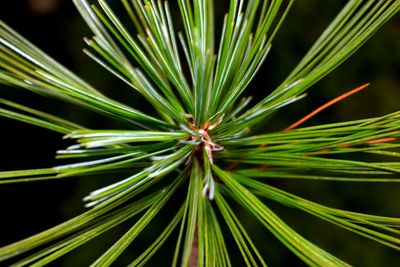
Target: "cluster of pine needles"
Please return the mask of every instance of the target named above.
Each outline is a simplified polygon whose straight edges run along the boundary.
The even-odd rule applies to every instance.
[[[129,266],[144,266],[165,243],[176,244],[171,251],[172,266],[233,266],[226,242],[227,235],[234,240],[246,266],[266,266],[267,259],[261,254],[236,210],[238,206],[254,218],[293,253],[310,266],[350,266],[301,236],[270,208],[265,200],[273,201],[293,209],[297,209],[394,249],[400,250],[400,219],[360,213],[333,208],[297,196],[271,185],[270,180],[325,180],[350,183],[384,183],[399,182],[400,166],[399,160],[400,112],[379,117],[307,127],[299,127],[304,120],[282,131],[265,133],[255,132],[282,108],[303,98],[307,90],[337,67],[357,50],[383,25],[400,10],[400,0],[350,0],[284,81],[260,100],[255,100],[244,92],[269,54],[275,36],[288,14],[294,0],[230,0],[221,28],[216,30],[214,0],[177,0],[182,30],[178,33],[174,28],[175,21],[168,2],[151,0],[121,0],[132,26],[122,22],[106,0],[99,0],[92,5],[85,0],[74,0],[75,5],[93,33],[93,37],[84,39],[88,47],[84,52],[95,61],[140,94],[155,111],[152,115],[111,99],[65,68],[14,31],[4,23],[0,21],[0,82],[8,86],[26,89],[41,95],[69,102],[126,124],[128,129],[90,129],[59,117],[4,99],[0,99],[0,115],[54,131],[77,142],[64,150],[57,151],[57,158],[73,160],[70,164],[41,169],[0,172],[0,184],[55,180],[78,176],[122,173],[119,181],[94,191],[84,198],[88,210],[80,215],[52,228],[12,244],[0,248],[0,262],[15,257],[19,260],[11,266],[44,266],[121,224],[135,218],[129,229],[91,265],[110,267],[144,230],[150,222],[154,222],[167,207],[171,217],[148,247]],[[382,159],[374,162],[361,160],[371,153]],[[216,32],[221,32],[220,38],[216,39]]]

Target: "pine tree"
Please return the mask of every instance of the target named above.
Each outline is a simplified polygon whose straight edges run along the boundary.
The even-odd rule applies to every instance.
[[[267,57],[275,36],[286,18],[294,1],[230,0],[220,37],[216,38],[214,0],[177,0],[183,32],[177,32],[168,2],[149,0],[121,0],[135,28],[134,33],[122,22],[106,0],[99,0],[91,6],[86,0],[73,1],[94,35],[84,40],[88,48],[83,51],[95,61],[140,94],[155,111],[151,115],[111,99],[71,72],[19,35],[4,23],[0,21],[0,83],[26,89],[41,95],[69,102],[126,124],[128,129],[91,129],[68,120],[0,98],[0,115],[54,131],[76,143],[56,153],[58,157],[72,162],[50,168],[0,172],[0,184],[64,179],[70,177],[121,173],[121,180],[89,193],[84,199],[89,210],[80,215],[45,231],[1,248],[0,261],[23,255],[14,266],[42,266],[51,262],[132,218],[137,219],[124,234],[94,262],[92,266],[110,266],[128,248],[150,223],[157,221],[163,210],[168,209],[169,221],[146,249],[129,266],[144,266],[165,243],[176,245],[170,252],[173,266],[235,266],[226,242],[227,235],[233,238],[246,266],[265,266],[268,261],[259,251],[240,215],[243,211],[252,216],[293,253],[310,266],[349,266],[349,264],[327,252],[301,235],[271,209],[267,201],[273,201],[293,209],[297,209],[394,249],[400,250],[399,229],[400,219],[336,209],[305,199],[274,186],[271,180],[327,180],[339,182],[394,183],[400,181],[399,146],[400,112],[377,117],[301,128],[302,123],[326,107],[366,87],[361,86],[341,96],[284,130],[266,133],[259,130],[273,116],[279,116],[280,109],[305,97],[305,92],[347,59],[400,10],[400,0],[350,0],[299,63],[280,85],[260,100],[253,100],[246,89]],[[361,155],[381,155],[380,160],[366,161]]]

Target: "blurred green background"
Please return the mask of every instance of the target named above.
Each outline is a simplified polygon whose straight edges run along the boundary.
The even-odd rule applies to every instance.
[[[330,108],[308,122],[309,125],[378,116],[400,109],[400,19],[397,15],[349,60],[323,80],[313,86],[306,99],[283,110],[265,126],[265,130],[275,130],[283,128],[327,101],[344,92],[367,82],[372,83],[368,89]],[[83,77],[106,94],[143,110],[140,97],[84,55],[81,50],[84,45],[82,38],[91,34],[69,0],[12,0],[0,7],[0,18],[49,54]],[[81,199],[90,191],[119,178],[103,176],[14,185],[0,186],[0,247],[50,227],[84,211]],[[267,62],[250,86],[248,92],[256,97],[264,96],[282,81],[340,9],[348,1],[330,0],[299,0],[295,4],[288,18],[273,44],[273,48]],[[271,207],[299,232],[328,251],[356,266],[400,266],[400,258],[398,252],[296,211],[270,203]],[[319,202],[339,208],[390,216],[400,217],[400,185],[296,181],[289,181],[278,184],[289,191]],[[63,148],[69,143],[62,140],[60,135],[7,119],[0,118],[1,143],[0,170],[8,170],[46,167],[61,163],[54,160],[55,150]],[[115,123],[70,105],[36,96],[18,89],[2,86],[0,96],[66,117],[79,123],[99,128],[119,128]],[[252,235],[262,244],[260,248],[270,266],[304,266],[301,262],[258,224],[254,224]],[[51,266],[86,266],[115,240],[128,225],[123,225],[107,236],[90,243],[56,262]],[[129,253],[135,254],[151,235],[150,231],[123,256],[120,264],[129,263]],[[219,20],[226,11],[229,0],[216,1]],[[159,220],[153,229],[162,229],[164,223]],[[163,252],[165,256],[174,247],[170,244]],[[149,266],[162,266],[156,261]],[[247,224],[255,223],[249,218]],[[244,266],[241,262],[233,266]],[[247,214],[240,214],[245,219]]]

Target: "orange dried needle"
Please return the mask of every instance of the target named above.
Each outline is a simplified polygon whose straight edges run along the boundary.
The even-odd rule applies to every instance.
[[[383,143],[387,142],[396,141],[397,139],[393,137],[387,137],[389,138],[384,138],[372,140],[365,142],[369,144]]]
[[[345,93],[341,95],[321,106],[298,121],[294,123],[285,129],[286,130],[290,130],[295,128],[302,124],[320,112],[327,108],[344,99],[364,89],[370,85],[371,84],[367,83],[365,84]]]

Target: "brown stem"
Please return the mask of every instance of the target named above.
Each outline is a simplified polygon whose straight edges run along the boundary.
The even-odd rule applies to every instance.
[[[188,267],[197,267],[198,265],[198,230],[197,225],[196,223],[194,235],[191,252],[190,256],[189,261]]]

